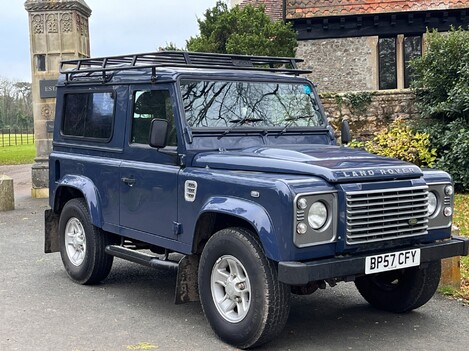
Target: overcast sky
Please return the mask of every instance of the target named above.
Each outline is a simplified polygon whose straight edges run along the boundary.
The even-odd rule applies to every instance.
[[[185,46],[185,40],[198,34],[197,18],[201,18],[206,9],[214,6],[217,0],[84,0],[92,10],[90,22],[91,56],[100,56],[149,52],[154,51],[170,42],[174,42],[180,47]],[[0,0],[0,77],[14,80],[31,81],[31,75],[29,53],[29,40],[28,17],[24,5],[25,0]]]

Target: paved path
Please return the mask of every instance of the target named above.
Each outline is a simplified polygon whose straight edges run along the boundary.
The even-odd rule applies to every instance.
[[[47,200],[32,199],[27,195],[29,166],[9,169],[18,175],[17,186],[23,185],[17,194],[17,210],[0,213],[0,350],[41,351],[63,351],[190,350],[217,351],[234,349],[220,342],[211,331],[198,303],[174,305],[172,301],[176,275],[164,270],[152,269],[116,259],[111,275],[102,284],[95,286],[80,286],[67,279],[59,254],[43,254],[43,212],[47,207]],[[403,315],[380,312],[368,306],[356,291],[353,285],[343,283],[334,288],[318,292],[310,296],[293,298],[292,309],[286,328],[275,341],[265,346],[262,350],[364,350],[403,351],[438,350],[467,351],[469,343],[469,308],[456,301],[438,295],[419,310]],[[0,166],[0,175],[5,169]]]
[[[24,198],[30,196],[31,192],[31,165],[9,165],[7,166],[0,166],[0,175],[6,175],[14,179],[14,185],[15,197]]]

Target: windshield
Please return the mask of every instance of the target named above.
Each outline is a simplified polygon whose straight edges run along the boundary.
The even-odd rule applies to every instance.
[[[205,127],[226,129],[239,126],[260,128],[271,127],[279,127],[284,128],[292,126],[314,127],[323,126],[324,121],[314,94],[310,85],[305,84],[258,82],[224,81],[207,81],[181,80],[181,89],[187,123],[194,128]]]

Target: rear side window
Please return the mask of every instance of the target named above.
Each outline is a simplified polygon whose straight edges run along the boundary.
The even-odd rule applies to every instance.
[[[112,133],[112,129],[114,114],[114,108],[115,100],[113,94],[110,92],[101,93],[89,93],[69,94],[65,96],[65,108],[62,129],[63,135],[68,136],[95,139],[110,140]]]

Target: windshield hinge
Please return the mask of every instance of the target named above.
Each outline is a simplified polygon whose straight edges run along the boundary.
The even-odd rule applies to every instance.
[[[179,165],[180,167],[184,167],[185,165],[185,161],[186,155],[184,154],[180,154],[178,155],[179,159]]]
[[[190,129],[187,125],[184,129],[185,134],[187,135],[187,139],[189,144],[192,144],[193,140],[193,137],[191,129]]]

